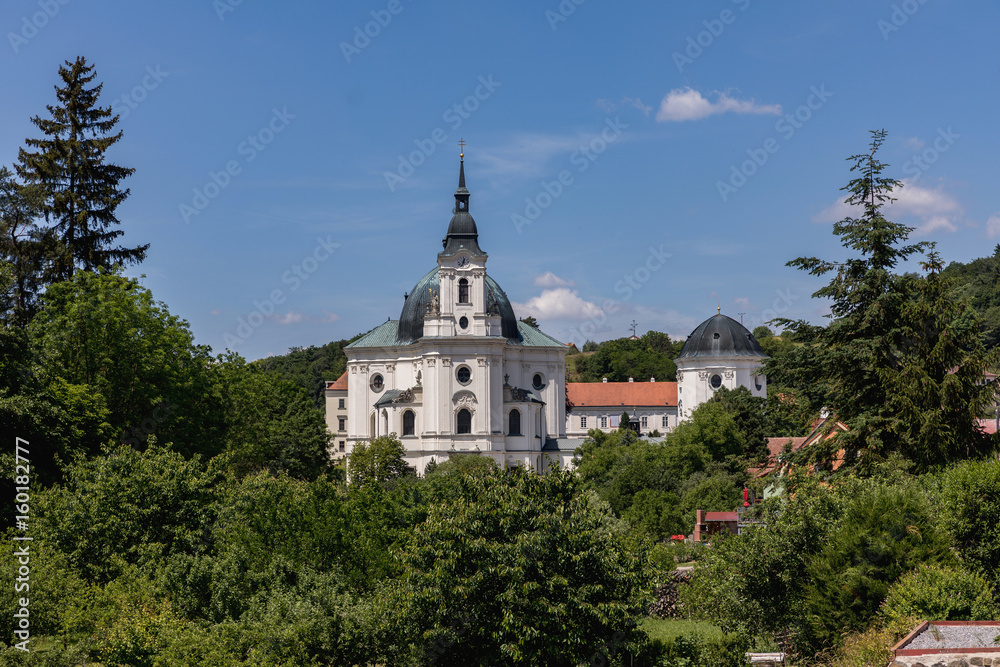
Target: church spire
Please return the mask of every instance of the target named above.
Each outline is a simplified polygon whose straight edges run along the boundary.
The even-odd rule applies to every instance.
[[[459,144],[462,149],[460,153],[460,166],[459,183],[455,195],[456,200],[455,213],[462,211],[468,212],[470,194],[466,187],[464,168],[464,146],[466,143],[464,139],[460,139]]]
[[[465,142],[463,138],[459,143],[463,150],[460,154],[460,165],[459,184],[454,196],[456,200],[452,218],[445,239],[443,240],[444,254],[449,255],[464,247],[475,255],[484,254],[478,245],[478,232],[475,221],[469,213],[469,206],[470,194],[465,183],[464,162],[464,148]]]

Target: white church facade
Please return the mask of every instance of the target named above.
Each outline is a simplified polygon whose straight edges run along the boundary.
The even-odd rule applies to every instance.
[[[565,344],[518,320],[505,293],[486,272],[487,254],[479,247],[477,226],[469,211],[470,192],[465,187],[464,159],[460,166],[455,208],[435,267],[422,277],[407,295],[399,319],[386,321],[346,347],[347,369],[340,379],[326,383],[327,425],[333,437],[333,457],[348,457],[356,444],[394,432],[405,446],[407,463],[421,473],[432,460],[441,463],[454,454],[473,453],[492,458],[499,466],[522,466],[542,472],[555,463],[567,467],[590,429],[614,430],[623,411],[635,416],[642,433],[671,431],[719,388],[745,386],[756,396],[766,396],[766,380],[758,370],[767,357],[746,327],[720,313],[703,322],[690,336],[677,359],[678,382],[565,383]]]
[[[487,254],[479,247],[477,226],[469,211],[470,192],[465,187],[464,160],[460,171],[455,210],[435,266],[408,293],[399,319],[385,322],[347,346],[346,411],[343,449],[335,453],[348,456],[357,443],[395,432],[405,446],[407,462],[421,472],[431,460],[441,463],[455,453],[476,453],[494,459],[500,466],[525,466],[541,471],[553,463],[567,464],[573,456],[565,441],[565,345],[517,319],[505,292],[486,272]]]

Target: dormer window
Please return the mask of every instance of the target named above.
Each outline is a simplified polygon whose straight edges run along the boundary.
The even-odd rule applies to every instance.
[[[459,280],[458,291],[458,302],[464,304],[470,303],[469,292],[469,283],[467,279],[463,278]]]

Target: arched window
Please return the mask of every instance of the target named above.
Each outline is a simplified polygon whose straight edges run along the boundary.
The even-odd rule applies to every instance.
[[[470,303],[469,294],[469,283],[467,279],[464,278],[459,281],[459,303]]]
[[[508,435],[515,436],[522,435],[521,430],[521,416],[519,410],[514,409],[509,413],[508,430]]]
[[[369,437],[372,438],[376,437],[376,416],[374,412],[370,415],[369,432]]]
[[[463,408],[458,411],[457,416],[457,428],[456,430],[457,434],[471,434],[471,429],[472,413],[467,409]]]
[[[412,436],[415,432],[415,413],[411,410],[407,410],[403,413],[402,424],[402,436]]]
[[[381,428],[381,435],[385,435],[389,433],[389,427],[388,425],[389,421],[388,414],[387,410],[383,409],[382,411]]]

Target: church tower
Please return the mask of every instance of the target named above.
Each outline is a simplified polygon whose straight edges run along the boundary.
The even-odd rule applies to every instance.
[[[407,449],[407,459],[420,473],[431,460],[441,462],[458,453],[474,453],[490,457],[500,465],[520,465],[542,470],[554,460],[564,464],[570,454],[559,449],[560,438],[565,436],[565,345],[517,320],[507,295],[486,271],[487,254],[479,245],[478,227],[470,212],[470,194],[466,186],[463,152],[460,156],[460,171],[453,212],[436,264],[407,294],[399,319],[385,322],[344,348],[348,360],[347,425],[346,454],[355,443],[395,432]]]

